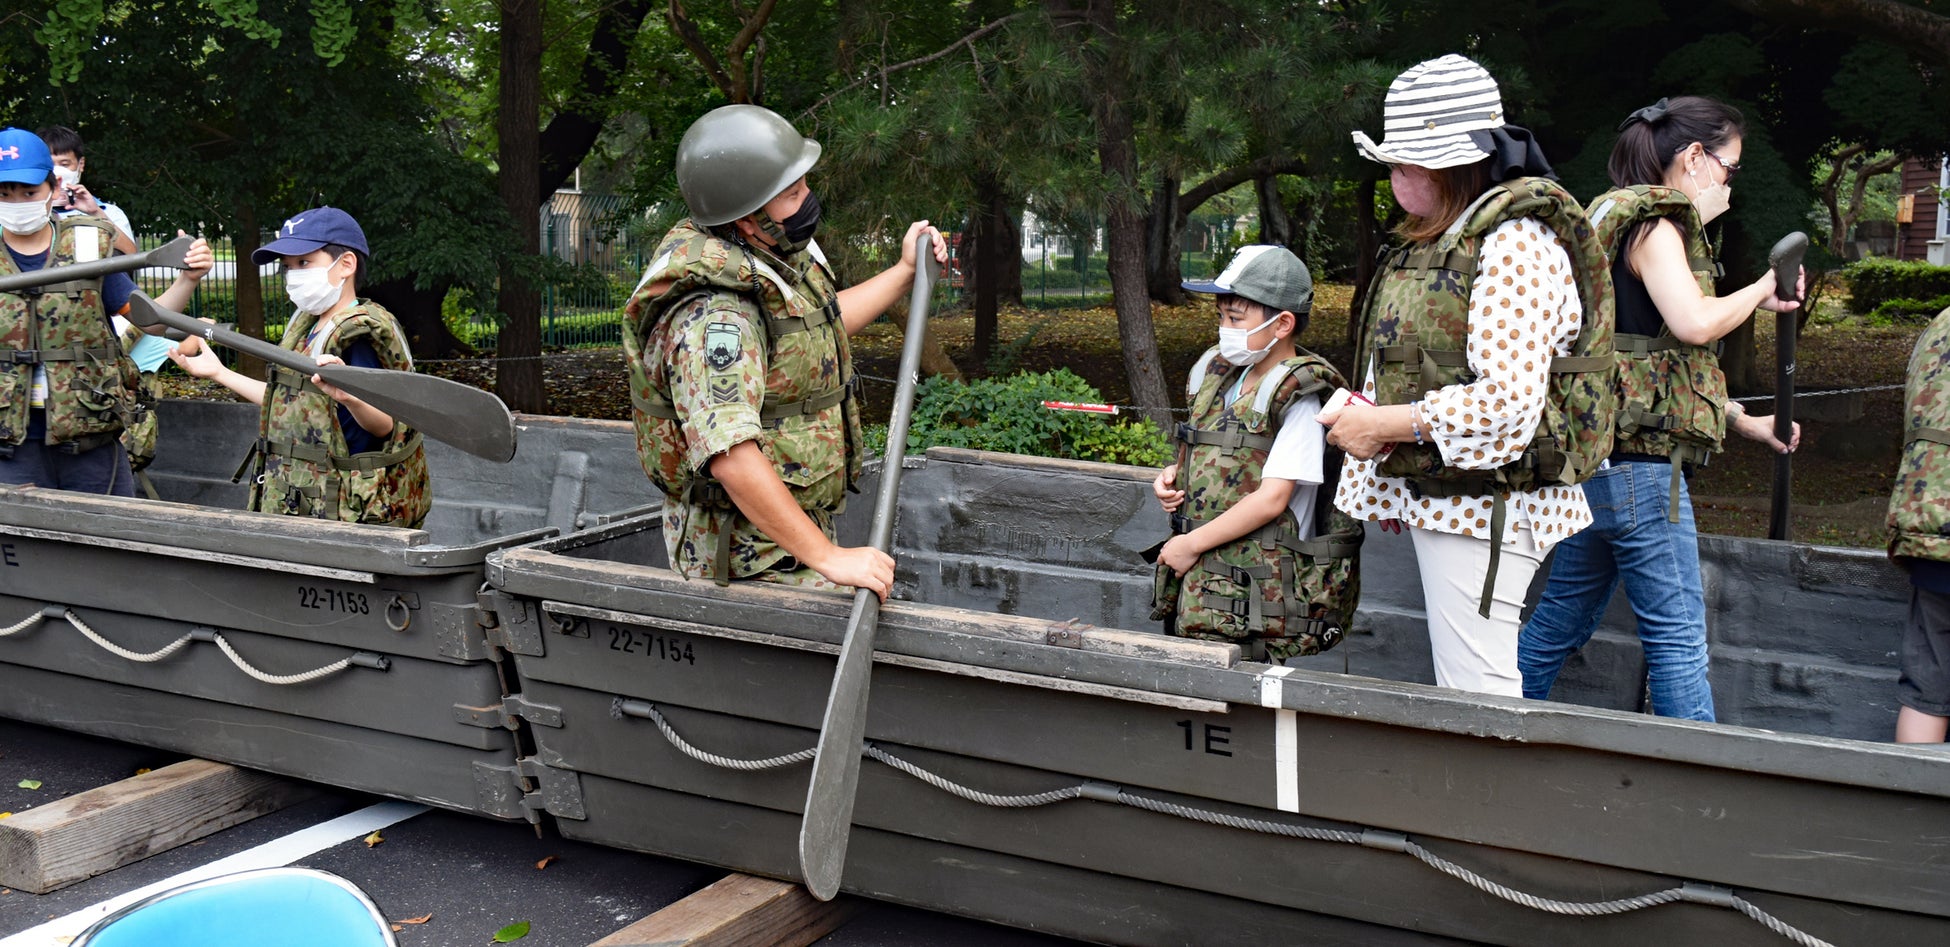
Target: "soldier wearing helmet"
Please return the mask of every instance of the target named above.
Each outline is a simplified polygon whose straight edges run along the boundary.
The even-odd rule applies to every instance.
[[[915,275],[915,238],[931,233],[939,257],[946,258],[939,235],[925,220],[907,228],[900,262],[856,286],[841,290],[814,238],[821,205],[805,179],[822,151],[777,114],[755,105],[732,105],[713,110],[693,124],[679,144],[675,174],[690,214],[667,234],[626,308],[625,345],[639,455],[647,474],[666,495],[664,532],[672,569],[720,582],[753,578],[805,586],[869,588],[885,599],[893,580],[893,559],[872,547],[841,547],[833,541],[833,521],[861,467],[860,420],[847,338],[874,320],[907,292]]]

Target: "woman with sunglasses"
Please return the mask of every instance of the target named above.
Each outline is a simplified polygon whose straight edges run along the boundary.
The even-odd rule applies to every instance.
[[[1525,697],[1545,699],[1566,659],[1592,637],[1621,578],[1635,614],[1646,661],[1652,710],[1660,716],[1714,720],[1696,528],[1684,476],[1718,450],[1727,428],[1785,453],[1799,443],[1798,424],[1789,445],[1775,439],[1770,418],[1751,416],[1728,398],[1715,344],[1746,321],[1757,308],[1791,312],[1799,302],[1776,297],[1772,273],[1724,296],[1714,294],[1719,269],[1703,228],[1727,209],[1733,180],[1740,168],[1744,125],[1736,108],[1709,98],[1689,96],[1660,101],[1627,117],[1607,168],[1616,188],[1587,204],[1592,223],[1612,260],[1620,389],[1617,432],[1607,466],[1583,484],[1594,525],[1559,544],[1542,600],[1520,634],[1519,653]]]

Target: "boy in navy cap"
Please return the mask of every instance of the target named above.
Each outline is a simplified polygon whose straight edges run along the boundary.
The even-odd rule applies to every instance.
[[[1345,384],[1331,365],[1293,341],[1309,322],[1313,284],[1304,263],[1284,246],[1245,246],[1216,281],[1184,283],[1186,291],[1215,294],[1219,317],[1218,345],[1199,358],[1189,379],[1190,421],[1177,427],[1178,459],[1154,480],[1154,493],[1171,519],[1173,536],[1160,547],[1153,617],[1167,622],[1167,631],[1182,636],[1239,643],[1249,659],[1277,661],[1330,648],[1341,639],[1354,607],[1353,554],[1362,532],[1320,503],[1319,486],[1327,476],[1325,432],[1315,420],[1325,394]]]
[[[251,510],[418,529],[431,506],[427,470],[421,434],[381,410],[313,375],[271,365],[267,382],[248,378],[226,367],[193,336],[170,357],[190,375],[213,379],[262,408],[259,438],[245,464],[256,461]],[[412,371],[412,358],[397,320],[381,306],[356,294],[370,254],[362,229],[350,215],[334,207],[319,207],[286,219],[275,239],[252,253],[253,265],[282,262],[287,294],[295,308],[280,344],[310,356],[320,363]]]
[[[118,435],[137,415],[136,391],[128,383],[138,376],[121,347],[110,316],[124,312],[135,285],[127,273],[0,293],[0,483],[24,484],[118,496],[133,496],[133,474]],[[114,254],[114,226],[89,216],[56,220],[52,207],[56,181],[54,160],[44,142],[32,132],[12,127],[0,129],[0,228],[7,252],[0,255],[0,276],[105,259]],[[198,239],[186,257],[187,267],[158,299],[167,308],[183,309],[214,260],[205,241]]]

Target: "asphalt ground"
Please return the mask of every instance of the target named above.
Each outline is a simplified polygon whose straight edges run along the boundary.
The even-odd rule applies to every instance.
[[[472,947],[491,943],[496,931],[525,920],[530,933],[514,943],[536,947],[583,947],[726,876],[722,869],[564,840],[532,827],[430,809],[382,827],[375,845],[360,832],[288,863],[336,873],[363,889],[391,922],[425,918],[423,923],[401,924],[396,936],[401,947]],[[42,896],[10,890],[0,894],[0,947],[63,947],[74,930],[48,928],[78,914],[93,919],[102,902],[230,858],[261,856],[297,833],[344,816],[411,813],[415,807],[321,787],[318,797]],[[0,719],[0,812],[18,812],[180,760],[181,756]],[[816,943],[823,947],[1059,947],[1072,941],[871,901],[842,928]],[[39,782],[36,789],[22,788],[21,781]]]

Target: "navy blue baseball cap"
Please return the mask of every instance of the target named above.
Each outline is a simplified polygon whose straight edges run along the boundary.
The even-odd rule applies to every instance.
[[[326,206],[305,211],[285,220],[275,239],[254,251],[251,258],[253,264],[260,265],[278,261],[282,256],[302,256],[330,244],[352,248],[362,256],[371,256],[362,228],[349,214],[336,208]]]
[[[53,172],[54,163],[48,147],[36,134],[19,128],[8,127],[0,130],[0,183],[39,184],[46,183]]]

